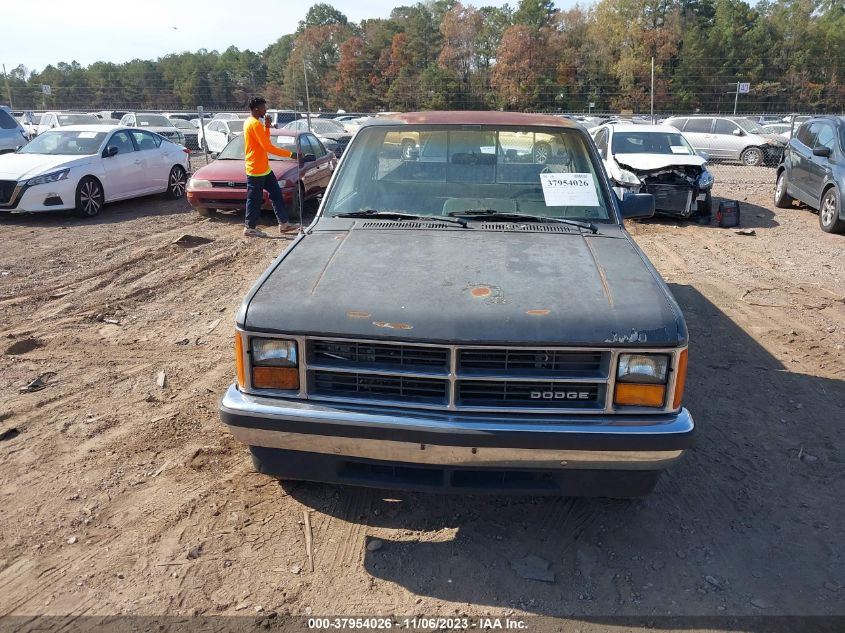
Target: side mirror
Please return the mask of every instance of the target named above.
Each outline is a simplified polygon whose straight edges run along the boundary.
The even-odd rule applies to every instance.
[[[816,156],[828,158],[831,154],[830,148],[825,146],[818,146],[813,149],[813,155]]]
[[[627,219],[642,218],[649,218],[653,216],[655,212],[655,200],[653,194],[640,194],[626,193],[621,203],[621,210],[623,218]]]
[[[107,146],[103,152],[101,157],[106,158],[113,157],[119,153],[119,148],[115,146]]]
[[[709,153],[702,151],[696,150],[696,154],[702,158],[707,162],[710,158]]]
[[[744,135],[743,131],[737,128],[735,128],[732,133],[735,136],[742,136]]]
[[[315,162],[316,160],[316,156],[311,153],[307,153],[309,154],[305,154],[301,157],[301,161],[302,163]]]

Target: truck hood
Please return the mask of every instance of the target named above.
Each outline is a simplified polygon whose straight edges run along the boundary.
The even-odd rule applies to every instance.
[[[95,157],[89,156],[51,155],[41,154],[9,153],[0,155],[0,180],[22,180],[66,168],[88,164]]]
[[[494,232],[476,229],[354,229],[346,231],[315,231],[294,243],[252,289],[237,319],[246,330],[293,334],[465,344],[588,345],[676,346],[686,342],[687,332],[679,308],[652,267],[620,228],[602,228],[610,236],[524,232]]]
[[[701,156],[685,154],[670,155],[664,154],[638,153],[626,153],[624,154],[614,154],[614,158],[618,164],[624,168],[636,171],[647,172],[660,170],[676,166],[694,166],[703,167],[706,162]]]

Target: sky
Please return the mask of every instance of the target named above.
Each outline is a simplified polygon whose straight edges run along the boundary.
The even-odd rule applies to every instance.
[[[169,0],[148,0],[126,4],[109,0],[42,0],[34,2],[3,0],[3,26],[0,41],[0,63],[10,70],[23,63],[30,71],[41,70],[49,64],[76,61],[85,67],[98,60],[119,63],[136,58],[153,59],[172,53],[205,49],[223,51],[230,46],[259,52],[285,34],[294,32],[310,6],[320,0],[288,0],[250,4],[223,0],[204,0],[194,3],[175,3]],[[386,18],[395,6],[416,4],[416,0],[328,0],[354,23],[367,18]],[[503,6],[506,0],[469,0],[464,3],[476,6]],[[575,0],[560,0],[556,5],[567,9]],[[511,6],[518,6],[518,0],[511,0]]]

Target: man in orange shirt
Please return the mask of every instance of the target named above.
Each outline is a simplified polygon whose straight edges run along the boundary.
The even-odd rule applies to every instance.
[[[279,232],[283,234],[295,231],[296,227],[290,224],[278,182],[269,164],[268,153],[283,157],[297,158],[296,153],[274,146],[270,140],[270,127],[272,123],[270,117],[266,115],[266,100],[261,97],[252,97],[249,102],[250,116],[244,123],[245,168],[247,179],[247,193],[245,226],[243,234],[248,237],[267,237],[264,232],[256,228],[263,202],[263,190],[267,191],[278,221]]]

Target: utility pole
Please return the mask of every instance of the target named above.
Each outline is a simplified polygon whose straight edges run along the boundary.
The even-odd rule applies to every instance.
[[[652,124],[655,124],[654,107],[654,75],[655,71],[654,60],[654,56],[651,59],[651,112],[650,110]]]
[[[9,101],[9,106],[11,110],[14,110],[12,95],[12,93],[9,82],[7,72],[6,74],[5,64],[3,64],[2,67],[5,83],[7,93]]]
[[[307,69],[305,60],[305,56],[303,54],[303,67],[305,88],[306,96],[307,118],[308,129],[311,133],[311,113],[309,92],[308,88]]]
[[[737,112],[738,100],[739,90],[740,86],[740,82],[738,81],[737,80],[736,85],[735,101],[733,113],[735,116]]]

